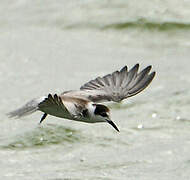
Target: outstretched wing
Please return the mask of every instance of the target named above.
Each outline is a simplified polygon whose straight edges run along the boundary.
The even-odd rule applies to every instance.
[[[123,67],[120,71],[116,71],[103,77],[98,77],[95,79],[88,82],[82,86],[81,85],[80,91],[81,89],[80,94],[84,96],[90,100],[95,102],[102,101],[112,101],[119,102],[126,98],[136,95],[147,87],[153,79],[155,75],[155,72],[149,73],[152,67],[150,66],[147,67],[138,73],[139,65],[140,64],[136,64],[135,66],[128,71],[128,70],[127,66]]]
[[[50,93],[47,98],[46,98],[41,102],[38,104],[38,109],[47,114],[48,114],[59,117],[64,117],[68,114],[69,114],[67,109],[63,103],[61,97],[56,94],[53,97]]]
[[[47,115],[48,114],[55,116],[64,118],[71,117],[70,113],[68,112],[67,108],[63,102],[61,97],[56,94],[54,95],[49,94],[48,96],[44,96],[39,98],[36,98],[30,101],[20,108],[17,109],[9,113],[8,114],[9,117],[17,117],[19,118],[30,114],[38,110],[39,110],[45,113],[44,114],[41,120],[42,121]]]

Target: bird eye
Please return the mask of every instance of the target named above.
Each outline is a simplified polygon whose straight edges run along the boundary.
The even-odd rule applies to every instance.
[[[103,117],[108,117],[108,116],[106,112],[102,112],[101,115]]]

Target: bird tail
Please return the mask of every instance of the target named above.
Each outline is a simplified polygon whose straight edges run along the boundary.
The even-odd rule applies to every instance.
[[[41,103],[46,97],[47,96],[42,96],[44,97],[36,98],[30,101],[20,108],[17,109],[8,113],[7,112],[8,117],[13,118],[13,117],[18,118],[31,114],[38,110],[38,106],[40,102]]]

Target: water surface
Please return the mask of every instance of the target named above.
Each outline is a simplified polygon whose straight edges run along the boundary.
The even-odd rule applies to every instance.
[[[190,121],[189,117],[190,91],[189,67],[190,29],[190,15],[189,11],[190,5],[188,1],[179,2],[174,0],[158,1],[111,1],[104,0],[100,2],[88,0],[84,1],[54,1],[38,2],[22,0],[8,1],[1,0],[0,5],[1,16],[0,21],[0,88],[1,96],[0,117],[1,121],[0,142],[0,175],[2,179],[31,180],[93,179],[143,180],[164,179],[188,179],[190,160],[189,152],[190,146]],[[151,64],[157,73],[156,77],[148,88],[140,94],[125,101],[120,104],[108,104],[112,110],[112,119],[120,129],[120,133],[116,132],[109,124],[89,124],[70,121],[49,116],[40,127],[39,123],[42,114],[40,112],[20,119],[7,119],[6,113],[22,105],[30,99],[49,93],[60,93],[67,90],[79,88],[82,84],[95,77],[109,73],[126,65],[130,67],[139,62],[141,69]]]

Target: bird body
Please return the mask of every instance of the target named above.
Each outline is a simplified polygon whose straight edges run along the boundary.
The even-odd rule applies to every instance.
[[[103,122],[107,122],[113,126],[118,132],[119,130],[110,118],[110,111],[108,107],[99,103],[101,102],[110,101],[119,102],[129,97],[133,96],[137,94],[147,87],[155,76],[155,72],[149,73],[151,69],[151,65],[147,67],[138,73],[139,64],[137,64],[128,71],[127,66],[123,67],[120,71],[116,71],[103,77],[97,77],[96,79],[92,80],[81,86],[80,90],[72,91],[66,91],[59,95],[55,94],[54,95],[50,94],[47,96],[43,96],[39,98],[34,99],[30,101],[22,107],[7,114],[11,117],[21,117],[32,113],[38,110],[44,112],[44,114],[41,119],[40,123],[46,118],[48,114],[54,116],[61,118],[90,123]]]

